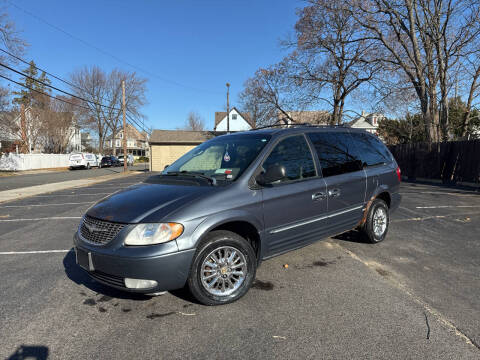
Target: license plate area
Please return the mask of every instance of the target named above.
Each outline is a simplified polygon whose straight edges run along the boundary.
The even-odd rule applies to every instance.
[[[94,268],[91,253],[89,252],[84,251],[81,249],[77,248],[75,249],[76,255],[76,261],[78,265],[88,271],[94,271]]]

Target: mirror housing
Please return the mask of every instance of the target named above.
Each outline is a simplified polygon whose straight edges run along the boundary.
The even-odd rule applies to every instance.
[[[274,165],[270,167],[265,171],[257,175],[256,180],[257,183],[263,186],[266,185],[270,184],[274,182],[282,179],[286,177],[286,170],[284,166],[282,165]]]
[[[164,170],[168,168],[169,166],[169,164],[167,164],[166,166],[165,164]]]

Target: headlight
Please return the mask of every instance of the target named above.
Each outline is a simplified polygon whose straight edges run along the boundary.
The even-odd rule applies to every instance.
[[[177,238],[183,233],[183,225],[176,223],[145,223],[136,225],[132,231],[127,236],[125,240],[125,245],[150,245],[168,242]]]

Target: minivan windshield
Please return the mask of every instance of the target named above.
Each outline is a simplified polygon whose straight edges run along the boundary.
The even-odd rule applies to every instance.
[[[198,146],[188,152],[164,170],[161,175],[197,174],[218,180],[235,181],[258,155],[271,138],[271,136],[266,134],[251,134],[226,135],[217,137]]]

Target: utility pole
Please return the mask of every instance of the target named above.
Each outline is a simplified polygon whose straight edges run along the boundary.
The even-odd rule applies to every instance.
[[[228,134],[230,132],[230,128],[229,124],[230,120],[229,113],[229,91],[230,83],[227,82],[226,84],[227,88],[227,132]]]
[[[126,111],[125,90],[125,82],[123,79],[122,84],[122,94],[123,102],[122,100],[123,120],[123,144],[124,164],[124,172],[128,171],[127,166],[127,161],[128,163],[127,156],[127,139],[126,118]]]

